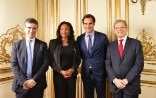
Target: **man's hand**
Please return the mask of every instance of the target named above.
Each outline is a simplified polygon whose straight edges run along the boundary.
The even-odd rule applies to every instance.
[[[122,84],[124,84],[126,86],[128,84],[128,80],[126,79],[122,79]]]
[[[114,84],[115,84],[117,88],[121,89],[125,88],[125,86],[122,82],[124,81],[120,79],[115,78],[117,79],[114,79]]]
[[[28,79],[30,80],[25,81],[23,85],[23,88],[27,90],[34,87],[36,84],[36,82],[32,79]]]

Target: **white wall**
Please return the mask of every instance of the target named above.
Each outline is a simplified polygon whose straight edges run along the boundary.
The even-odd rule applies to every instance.
[[[35,4],[36,0],[0,0],[0,13],[1,11],[0,18],[0,25],[1,23],[0,30],[0,34],[5,33],[7,30],[16,26],[19,24],[22,28],[24,25],[24,20],[29,17],[35,17]]]

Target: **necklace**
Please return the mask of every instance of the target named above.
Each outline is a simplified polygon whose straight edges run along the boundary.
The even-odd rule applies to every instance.
[[[69,44],[68,43],[68,39],[62,39],[62,45],[64,46],[68,46]]]
[[[68,46],[70,44],[66,43],[63,43],[63,46]]]

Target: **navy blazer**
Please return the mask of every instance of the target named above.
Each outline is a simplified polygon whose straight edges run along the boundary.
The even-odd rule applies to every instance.
[[[143,69],[144,65],[144,60],[142,48],[140,41],[127,37],[126,44],[125,42],[125,47],[123,53],[122,59],[120,59],[118,49],[118,40],[115,41],[111,43],[108,47],[106,61],[106,68],[107,72],[110,82],[110,88],[111,92],[115,93],[119,92],[119,90],[115,85],[113,82],[113,81],[115,78],[122,79],[126,78],[128,80],[129,84],[123,89],[124,93],[128,94],[129,95],[135,95],[141,93],[140,84],[140,75]]]
[[[81,35],[77,38],[77,40],[80,52],[82,59],[82,79],[86,79],[85,78],[89,73],[89,67],[91,63],[93,74],[94,76],[97,81],[102,81],[106,78],[107,74],[106,76],[105,62],[105,58],[108,44],[109,44],[107,36],[103,33],[102,33],[95,31],[93,46],[91,55],[89,54],[86,46],[85,37],[85,33]]]
[[[26,77],[27,71],[27,60],[26,43],[26,39],[23,39],[19,41],[14,43],[12,50],[11,59],[11,67],[14,74],[14,77],[12,86],[12,90],[16,92],[25,90],[21,88],[23,88],[23,84],[27,79],[27,75]],[[46,43],[40,40],[36,39],[35,40],[33,59],[32,76],[32,77],[37,83],[35,87],[32,89],[41,90],[45,89],[47,85],[46,80],[46,76],[45,74],[48,68],[49,64],[49,58],[48,54],[47,45]]]

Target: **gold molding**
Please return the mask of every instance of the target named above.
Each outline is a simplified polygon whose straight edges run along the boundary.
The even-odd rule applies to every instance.
[[[146,84],[152,85],[156,85],[156,81],[151,81],[145,80],[141,80],[141,83]]]
[[[107,34],[108,38],[111,43],[112,41],[112,32],[113,34],[112,30],[113,26],[112,28],[112,0],[107,0],[107,4],[110,5],[106,8],[108,8],[107,11],[108,9],[107,14],[108,14],[107,17],[108,15],[107,20],[108,18],[107,25],[108,25],[107,28],[108,26],[107,31],[108,29]]]
[[[79,5],[78,7],[79,3],[78,1],[80,0],[75,0],[75,17],[76,15],[75,19],[76,23],[75,24],[75,35],[78,36],[79,34],[79,21],[78,23],[79,20],[79,16],[78,18],[79,14],[78,12],[79,10]]]
[[[0,82],[9,81],[7,80],[12,80],[14,76],[8,76],[10,77],[0,78]]]
[[[152,76],[156,76],[156,70],[150,69],[144,69],[141,74],[143,75],[147,75],[150,76],[148,75]]]
[[[80,0],[80,16],[81,20],[82,18],[87,12],[87,7],[88,9],[87,5],[87,1],[85,0]],[[80,24],[80,31],[81,35],[83,32],[82,27],[83,29],[82,21]]]
[[[129,0],[125,0],[125,19],[128,25],[129,25]],[[127,35],[129,35],[129,30],[128,28]]]
[[[56,28],[59,24],[60,20],[60,15],[59,12],[60,14],[59,4],[59,0],[56,0]]]
[[[146,73],[142,72],[141,74],[143,75],[150,76],[156,76],[156,74],[152,73]]]
[[[36,0],[36,5],[35,16],[38,21],[38,0]]]
[[[155,73],[156,73],[156,70],[152,69],[144,69],[143,72]]]
[[[81,0],[81,3],[79,4],[83,5],[81,7],[81,13],[82,17],[81,15],[82,18],[87,12],[87,1],[85,0]]]
[[[38,11],[39,13],[38,8],[38,0],[36,0],[36,6],[35,13],[35,17],[38,21]],[[37,32],[36,37],[38,37],[38,33]]]
[[[120,0],[115,0],[115,20],[120,19]]]
[[[2,67],[1,69],[0,67],[0,72],[10,72],[11,70],[11,68],[9,67]]]
[[[83,10],[82,8],[83,12],[83,17],[88,11],[87,0],[82,0],[83,2]]]
[[[50,13],[51,17],[51,24],[52,24],[51,28],[52,32],[55,32],[54,27],[54,0],[51,0],[51,15]],[[50,37],[52,34],[52,37],[56,34],[50,33]]]

